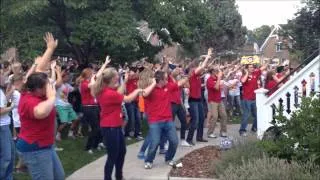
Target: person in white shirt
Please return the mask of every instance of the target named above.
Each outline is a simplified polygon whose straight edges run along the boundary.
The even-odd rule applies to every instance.
[[[69,93],[73,91],[73,87],[68,83],[69,81],[69,73],[65,71],[62,75],[62,80],[63,82],[61,86],[57,89],[55,107],[56,105],[57,112],[61,123],[58,128],[58,131],[56,136],[56,140],[61,140],[61,134],[62,130],[67,126],[65,125],[72,123],[71,127],[68,134],[69,137],[74,138],[74,134],[75,126],[76,122],[74,121],[78,119],[76,112],[73,109],[72,105],[68,102],[68,97]]]
[[[0,179],[13,179],[14,156],[14,145],[11,132],[10,129],[10,120],[9,113],[13,108],[14,106],[11,102],[11,106],[8,102],[6,94],[4,88],[5,81],[5,77],[1,74],[0,75]]]

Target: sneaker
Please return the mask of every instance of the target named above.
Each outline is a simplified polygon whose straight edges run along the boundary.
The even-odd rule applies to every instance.
[[[246,132],[242,132],[241,131],[240,136],[247,137],[247,133]]]
[[[71,131],[68,132],[68,137],[74,137],[73,132]]]
[[[139,158],[137,159],[144,160],[145,158],[144,152],[139,152],[137,156]]]
[[[55,147],[55,151],[59,152],[65,150],[63,148]]]
[[[90,148],[87,152],[89,153],[87,154],[93,154],[93,152]]]
[[[193,146],[186,141],[187,140],[182,140],[181,142],[181,146],[187,147],[191,147]]]
[[[136,139],[137,141],[141,141],[145,139],[141,136],[137,136]]]
[[[166,154],[167,150],[165,149],[160,149],[159,154]]]
[[[141,136],[142,136],[142,132],[141,131],[137,134]]]
[[[144,167],[146,168],[144,169],[152,169],[152,163],[146,162],[148,163],[145,163]]]
[[[185,141],[192,146],[195,146],[195,143],[191,141]]]
[[[227,133],[223,132],[219,135],[222,137],[227,137]]]
[[[102,149],[99,145],[97,148],[98,151],[101,151]]]
[[[131,140],[133,139],[129,136],[125,139],[130,140]]]
[[[205,143],[209,141],[205,139],[204,139],[197,139],[198,142],[204,142]]]
[[[98,146],[99,147],[102,149],[105,149],[106,148],[104,144],[103,143],[99,143]]]
[[[252,128],[251,131],[252,133],[256,133],[257,131],[257,129],[256,128]]]
[[[170,166],[174,167],[176,164],[176,162],[172,160],[170,161],[166,161],[166,163]]]
[[[217,136],[213,133],[209,135],[208,134],[208,138],[217,138]]]
[[[56,135],[56,139],[57,141],[61,141],[61,133],[58,132]]]

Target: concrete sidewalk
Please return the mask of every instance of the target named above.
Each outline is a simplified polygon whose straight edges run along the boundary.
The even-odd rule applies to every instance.
[[[168,180],[168,174],[172,168],[164,163],[164,155],[157,155],[154,161],[152,169],[146,170],[144,168],[144,161],[137,158],[138,152],[143,142],[142,141],[137,143],[127,146],[127,152],[123,172],[124,170],[124,178],[127,180]],[[104,175],[104,167],[106,160],[107,156],[103,156],[95,161],[83,167],[75,172],[66,179],[69,180],[99,180],[103,179]],[[187,154],[194,150],[210,145],[219,145],[221,138],[217,138],[215,139],[207,139],[210,141],[207,143],[198,143],[193,147],[183,147],[179,145],[175,157],[175,161],[183,157]],[[240,137],[238,132],[240,125],[236,124],[234,125],[228,125],[228,136],[235,138],[244,138]],[[220,127],[217,127],[215,131],[220,130]],[[207,131],[205,128],[205,132]]]

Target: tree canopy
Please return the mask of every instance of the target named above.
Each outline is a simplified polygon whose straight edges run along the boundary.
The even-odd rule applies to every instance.
[[[21,60],[26,60],[31,59],[40,54],[44,47],[42,36],[47,31],[53,32],[55,36],[59,39],[59,45],[55,55],[66,55],[73,56],[82,63],[86,63],[100,59],[107,54],[109,54],[120,62],[133,60],[147,56],[151,58],[163,48],[162,46],[153,46],[143,38],[138,29],[138,22],[142,20],[147,21],[151,29],[155,31],[164,42],[169,44],[173,42],[177,42],[185,48],[198,54],[208,47],[213,47],[216,51],[231,50],[236,49],[244,43],[246,30],[242,25],[241,15],[239,14],[235,5],[235,0],[227,0],[223,1],[215,0],[187,0],[183,1],[177,0],[102,0],[96,1],[84,0],[1,0],[1,51],[13,46],[18,48]],[[160,30],[164,28],[168,29],[170,36]]]

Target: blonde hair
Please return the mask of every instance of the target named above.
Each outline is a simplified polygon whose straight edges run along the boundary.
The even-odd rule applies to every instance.
[[[104,70],[101,76],[97,77],[96,81],[93,86],[91,90],[93,96],[96,96],[100,94],[102,90],[105,86],[110,86],[112,80],[118,73],[115,68],[109,67]]]
[[[79,84],[86,79],[90,78],[92,76],[93,72],[94,71],[90,68],[87,68],[83,69],[83,70],[80,75],[76,80],[76,84]]]
[[[147,87],[152,84],[152,80],[154,77],[154,73],[151,69],[147,68],[143,68],[145,69],[141,72],[139,74],[138,87],[139,88],[143,89]]]

